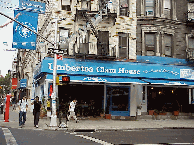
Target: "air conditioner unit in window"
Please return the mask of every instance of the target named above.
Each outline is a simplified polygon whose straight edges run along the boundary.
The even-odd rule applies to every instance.
[[[171,19],[170,18],[170,9],[164,9],[164,14],[165,18]]]
[[[154,12],[152,11],[146,11],[146,16],[154,16]]]

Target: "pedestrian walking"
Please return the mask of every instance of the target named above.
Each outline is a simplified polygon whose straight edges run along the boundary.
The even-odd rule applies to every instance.
[[[39,101],[39,97],[37,95],[35,99],[31,104],[33,105],[34,103],[34,108],[33,112],[34,118],[34,127],[38,128],[38,125],[40,113],[41,105],[41,101]]]
[[[4,106],[3,100],[1,103],[1,114],[3,114]]]
[[[26,114],[28,107],[27,99],[26,96],[22,96],[24,97],[20,100],[19,100],[18,104],[19,108],[19,126],[22,128],[25,124],[26,118]]]
[[[77,120],[74,110],[75,110],[75,105],[76,107],[77,100],[74,99],[70,104],[69,107],[69,111],[67,111],[71,113],[70,114],[68,117],[68,121],[70,121],[70,118],[73,117],[74,119],[74,121],[75,119],[77,124],[79,120]]]

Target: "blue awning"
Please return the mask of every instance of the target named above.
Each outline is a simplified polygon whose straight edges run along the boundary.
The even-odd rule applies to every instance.
[[[176,85],[183,86],[194,85],[194,81],[187,80],[189,81],[183,80],[179,80],[173,81],[175,80],[171,81],[173,80],[161,80],[157,79],[159,80],[153,79],[155,80],[151,79],[142,79],[142,81],[144,81],[150,84],[151,84],[155,85],[154,84],[158,85],[156,84],[161,85],[159,84],[164,85]]]

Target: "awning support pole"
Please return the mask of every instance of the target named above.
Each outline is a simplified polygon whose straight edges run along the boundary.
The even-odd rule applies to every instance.
[[[106,88],[106,84],[104,84],[104,114],[105,116],[106,106],[106,90],[107,92]]]

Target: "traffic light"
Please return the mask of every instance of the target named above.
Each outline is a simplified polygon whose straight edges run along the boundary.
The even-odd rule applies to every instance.
[[[62,76],[62,84],[68,84],[70,81],[70,77],[68,76]]]
[[[59,76],[57,76],[56,79],[56,85],[59,85]]]

